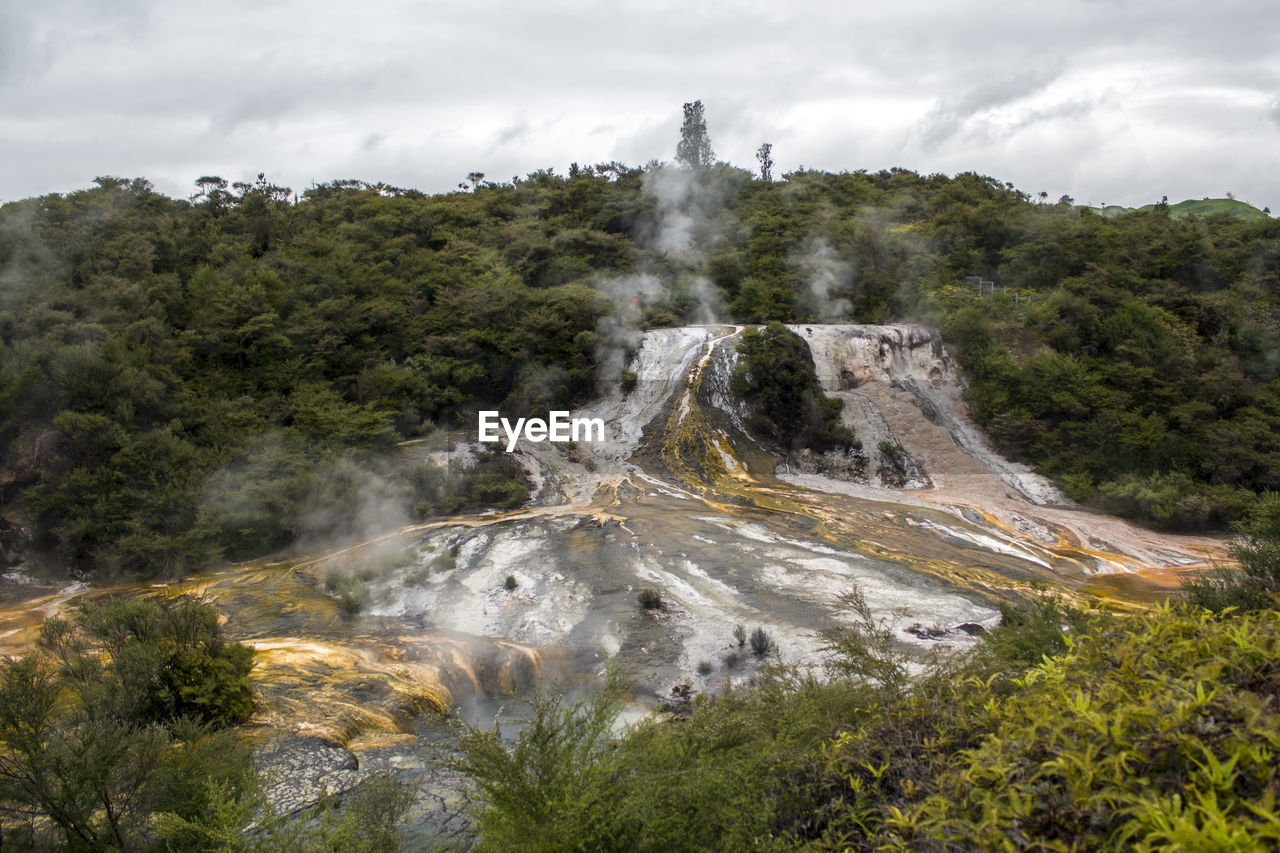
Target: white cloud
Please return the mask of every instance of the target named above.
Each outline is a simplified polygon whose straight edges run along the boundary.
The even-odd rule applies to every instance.
[[[364,4],[313,2],[195,4],[186,2],[58,0],[12,13],[0,35],[0,199],[71,189],[105,173],[148,176],[164,191],[185,196],[194,177],[216,171],[237,180],[265,171],[276,182],[298,187],[344,176],[444,192],[474,169],[500,181],[541,168],[619,159],[634,164],[673,157],[683,101],[702,98],[716,154],[748,169],[761,141],[773,142],[777,175],[802,165],[833,170],[904,166],[925,172],[977,170],[1033,191],[1125,204],[1219,193],[1231,185],[1238,196],[1280,208],[1275,136],[1280,115],[1280,10],[1255,2],[1049,0],[1033,4],[904,0],[892,4],[793,2],[614,3],[372,0]]]

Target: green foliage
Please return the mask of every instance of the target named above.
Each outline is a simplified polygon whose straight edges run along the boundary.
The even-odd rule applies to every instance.
[[[214,608],[196,599],[185,597],[160,604],[153,600],[120,597],[81,605],[73,623],[52,617],[41,626],[40,649],[60,662],[66,674],[82,677],[76,688],[86,702],[137,725],[187,719],[222,727],[246,721],[252,711],[252,651],[248,646],[223,640]]]
[[[843,626],[827,629],[822,635],[825,642],[822,649],[829,656],[825,667],[833,675],[874,685],[884,690],[895,693],[902,690],[908,679],[908,670],[891,631],[873,615],[860,588],[855,587],[841,597],[841,602],[852,616],[851,622]]]
[[[650,720],[629,731],[624,739],[612,743],[611,732],[624,688],[614,673],[584,699],[540,698],[514,744],[504,745],[497,730],[465,729],[460,739],[462,756],[459,767],[475,777],[486,805],[478,815],[481,850],[630,850],[667,851],[757,848],[770,835],[772,822],[796,809],[795,792],[785,782],[785,773],[800,766],[804,751],[857,703],[850,688],[828,689],[813,680],[771,670],[756,693],[729,692],[712,702],[695,699],[693,715],[676,726]]]
[[[1129,275],[1117,281],[1071,279],[1033,304],[1019,317],[994,297],[954,312],[943,329],[973,377],[969,391],[974,413],[1003,450],[1057,479],[1070,496],[1108,511],[1174,529],[1222,529],[1241,515],[1257,493],[1277,487],[1273,466],[1280,460],[1280,425],[1275,372],[1264,352],[1277,344],[1274,333],[1256,329],[1238,297],[1220,292],[1213,296],[1163,283],[1157,294],[1134,293],[1139,284]]]
[[[754,689],[694,700],[688,718],[646,720],[609,745],[603,743],[616,707],[602,694],[570,705],[544,700],[515,744],[505,747],[496,731],[464,735],[462,767],[477,775],[486,803],[480,814],[481,849],[731,849],[900,850],[1001,849],[1268,849],[1280,842],[1273,754],[1280,735],[1280,717],[1271,699],[1280,680],[1280,611],[1264,610],[1220,620],[1203,611],[1164,609],[1128,616],[1081,614],[1048,599],[1006,608],[1003,621],[970,655],[934,661],[909,680],[897,675],[909,662],[884,628],[863,614],[837,652],[833,679],[823,682],[783,668],[770,669]]]
[[[152,849],[156,843],[155,815],[183,821],[208,821],[221,803],[238,801],[252,789],[252,770],[246,746],[224,726],[246,720],[251,710],[251,649],[222,641],[213,609],[187,598],[161,606],[149,601],[117,599],[81,609],[73,623],[53,618],[44,623],[39,649],[25,658],[0,664],[0,809],[5,841],[16,849],[129,850]]]
[[[704,117],[701,100],[684,104],[683,109],[684,116],[681,132],[681,139],[677,147],[676,160],[688,168],[699,170],[706,168],[714,162],[715,156],[710,144]]]
[[[1229,546],[1229,554],[1238,563],[1235,567],[1219,569],[1183,582],[1183,593],[1189,604],[1217,612],[1236,607],[1244,611],[1276,608],[1280,601],[1277,597],[1280,593],[1280,493],[1266,492],[1258,499],[1238,527],[1242,536]]]
[[[331,592],[336,596],[339,613],[349,618],[358,614],[370,604],[371,596],[367,583],[354,575],[344,574],[332,585]]]
[[[859,323],[911,319],[942,324],[969,375],[972,411],[1003,451],[1031,463],[1081,501],[1170,528],[1219,528],[1239,518],[1252,496],[1280,485],[1280,222],[1212,215],[1178,218],[1176,210],[1098,214],[1066,204],[1038,205],[1009,185],[978,174],[920,175],[903,169],[835,174],[802,170],[767,183],[725,164],[711,164],[700,115],[692,118],[699,169],[680,204],[705,262],[649,248],[670,210],[659,204],[644,170],[611,162],[438,196],[377,184],[341,180],[311,188],[293,205],[288,191],[263,179],[231,187],[219,176],[202,176],[192,202],[157,195],[145,180],[101,179],[90,189],[0,205],[0,453],[4,503],[34,518],[32,552],[75,572],[177,575],[219,559],[261,556],[311,532],[308,519],[355,517],[358,472],[384,477],[393,443],[437,428],[471,425],[480,407],[529,416],[583,402],[595,391],[601,320],[614,306],[595,286],[636,272],[657,276],[672,298],[642,307],[647,323],[678,323],[696,315],[693,283],[706,280],[732,321],[803,321],[813,313],[811,247],[821,244],[828,262],[857,273],[838,291]],[[846,441],[820,394],[803,392],[782,417],[805,427],[802,444],[835,447]],[[509,476],[479,483],[460,505],[514,506],[521,489]],[[451,498],[418,494],[413,478],[395,475],[391,486],[406,508],[449,513]],[[1009,291],[980,297],[963,280],[969,273],[992,278]],[[792,368],[807,360],[780,346]],[[760,420],[765,434],[794,436]]]
[[[1189,199],[1170,205],[1166,202],[1163,206],[1167,213],[1174,218],[1181,218],[1191,216],[1229,216],[1244,220],[1264,220],[1269,217],[1266,213],[1245,202],[1230,198],[1209,198],[1199,200]],[[1138,212],[1149,212],[1161,209],[1160,203],[1138,207]]]
[[[37,520],[35,544],[46,557],[82,571],[177,575],[220,558],[258,556],[301,535],[311,514],[351,515],[348,494],[327,494],[334,468],[377,473],[392,443],[444,423],[473,421],[475,407],[499,405],[519,415],[580,402],[594,389],[595,326],[607,303],[583,282],[598,269],[629,267],[632,244],[566,211],[547,233],[541,211],[560,183],[522,193],[520,223],[483,219],[484,194],[454,199],[350,182],[315,187],[298,206],[264,179],[234,194],[211,175],[193,204],[159,196],[143,181],[104,180],[94,189],[0,206],[0,252],[7,278],[0,304],[1,445],[8,502],[20,496]],[[558,278],[507,264],[493,248],[507,244],[512,229],[535,223],[569,273]],[[513,485],[479,483],[469,499],[509,506],[520,497]]]
[[[531,495],[528,476],[512,455],[504,452],[493,452],[480,455],[476,465],[464,467],[456,462],[446,471],[424,466],[415,477],[415,512],[420,515],[454,514],[491,507],[513,510],[526,503]]]
[[[588,839],[574,836],[579,823],[600,805],[600,798],[608,793],[608,782],[616,767],[601,760],[605,756],[613,723],[621,708],[628,688],[622,671],[611,668],[602,684],[586,697],[571,702],[559,694],[543,694],[534,699],[515,743],[506,745],[497,721],[489,730],[461,724],[458,737],[460,754],[454,766],[474,778],[488,806],[477,815],[482,838],[480,849],[563,850],[566,842],[585,845]]]
[[[1017,843],[1047,845],[1066,841],[1086,849],[1264,849],[1280,842],[1280,824],[1274,811],[1273,747],[1280,721],[1267,699],[1276,684],[1275,644],[1280,641],[1280,613],[1260,613],[1234,624],[1202,615],[1165,611],[1144,618],[1103,623],[1074,643],[1069,653],[1045,662],[1017,680],[1018,691],[973,713],[985,736],[974,747],[954,754],[935,790],[912,807],[886,815],[883,835],[908,846],[943,842],[986,849]]]
[[[806,342],[777,322],[768,325],[764,330],[750,329],[744,332],[738,346],[741,362],[733,378],[733,392],[747,401],[753,413],[746,425],[776,443],[791,449],[809,448],[814,450],[845,449],[855,445],[856,440],[851,430],[840,423],[841,400],[824,396],[815,376],[812,358]]]
[[[1017,672],[1038,664],[1044,659],[1065,653],[1070,649],[1069,635],[1071,630],[1083,630],[1088,627],[1085,616],[1077,610],[1063,607],[1057,598],[1048,598],[1013,603],[1003,602],[999,605],[1001,620],[997,629],[986,634],[983,642],[975,652],[973,665],[989,677],[997,672]]]
[[[349,853],[393,853],[406,848],[400,828],[412,805],[416,787],[390,772],[371,775],[339,802],[334,798],[323,799],[312,809],[300,815],[282,815],[271,809],[255,779],[238,791],[211,780],[206,783],[210,809],[193,819],[170,812],[156,816],[156,833],[167,850],[206,850],[221,853],[291,853],[295,851],[338,851]]]

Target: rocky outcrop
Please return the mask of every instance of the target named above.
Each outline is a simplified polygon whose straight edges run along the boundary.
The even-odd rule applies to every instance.
[[[905,434],[913,427],[909,421],[888,422],[884,397],[897,392],[911,396],[916,416],[947,429],[960,452],[970,455],[1032,504],[1068,504],[1067,500],[1052,484],[1026,466],[1007,460],[993,449],[982,432],[972,421],[963,398],[965,386],[955,363],[932,328],[918,324],[884,325],[796,325],[789,327],[809,343],[818,379],[824,390],[846,400],[846,421],[862,439],[872,473],[879,476],[880,484],[892,488],[920,488],[929,485],[929,472],[911,452],[911,443]]]
[[[350,750],[316,736],[301,736],[278,732],[268,736],[254,751],[255,766],[266,781],[264,792],[267,802],[280,814],[292,814],[315,805],[322,797],[342,793],[357,785],[361,777],[358,759]]]

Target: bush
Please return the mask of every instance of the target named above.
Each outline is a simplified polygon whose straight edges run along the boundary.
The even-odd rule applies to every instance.
[[[463,504],[461,508],[497,507],[503,509],[516,509],[529,500],[530,492],[528,475],[511,454],[502,452],[492,454],[481,460],[477,466],[464,473],[462,486]]]
[[[1169,610],[1137,619],[1104,621],[1076,641],[1069,652],[1040,664],[1021,679],[1021,689],[978,709],[975,695],[970,720],[986,734],[974,747],[956,755],[931,797],[898,814],[884,812],[883,839],[898,838],[912,845],[945,839],[968,849],[996,849],[1017,844],[1046,848],[1063,838],[1082,849],[1260,849],[1280,844],[1280,818],[1267,791],[1273,784],[1274,768],[1267,743],[1280,735],[1280,714],[1262,697],[1273,692],[1279,676],[1280,614],[1269,612],[1236,624]]]
[[[1280,737],[1280,714],[1271,697],[1280,683],[1280,610],[1258,611],[1227,620],[1166,608],[1127,617],[1074,613],[1051,600],[1008,608],[1003,625],[987,634],[975,654],[935,662],[906,683],[839,674],[901,672],[907,661],[880,659],[879,634],[851,647],[859,655],[824,682],[783,667],[767,668],[755,689],[695,699],[680,722],[643,721],[611,746],[600,742],[608,723],[584,724],[583,705],[543,707],[517,743],[503,748],[496,732],[485,742],[481,849],[760,849],[846,850],[1145,849],[1273,849],[1280,840],[1280,818],[1275,808],[1273,746]]]
[[[150,600],[118,598],[83,604],[71,624],[56,618],[45,621],[41,635],[40,648],[67,662],[65,666],[78,668],[87,666],[85,655],[100,655],[108,662],[102,672],[106,688],[112,692],[108,702],[139,724],[190,719],[219,726],[246,722],[252,711],[252,649],[240,643],[228,643],[222,637],[215,609],[199,600],[185,596],[162,605]]]
[[[347,579],[347,573],[336,567],[331,567],[326,570],[323,581],[324,589],[328,592],[336,594],[343,585]]]
[[[456,460],[445,469],[424,466],[419,473],[415,487],[414,512],[421,517],[478,511],[486,508],[515,509],[528,502],[530,494],[530,482],[526,473],[512,454],[499,451],[479,453],[475,466],[465,468]]]
[[[339,612],[346,617],[353,617],[365,609],[370,601],[370,593],[368,587],[359,581],[352,579],[349,583],[339,591],[337,601]]]
[[[759,694],[729,693],[709,702],[699,698],[690,703],[692,714],[677,726],[645,721],[614,743],[609,736],[627,689],[612,676],[584,698],[571,703],[561,696],[539,699],[515,743],[504,744],[498,732],[466,729],[462,739],[460,768],[475,776],[485,806],[478,817],[480,850],[757,850],[777,817],[793,808],[796,801],[786,779],[786,771],[800,768],[804,749],[834,725],[842,710],[852,706],[846,689],[827,690],[813,680],[765,676]]]
[[[1229,546],[1229,553],[1238,562],[1238,568],[1221,568],[1183,583],[1184,598],[1191,604],[1216,612],[1232,607],[1246,611],[1277,607],[1277,596],[1280,592],[1280,494],[1268,492],[1260,496],[1238,528],[1243,536]]]
[[[339,612],[344,617],[353,617],[365,609],[371,601],[371,594],[366,582],[355,575],[344,574],[339,570],[331,570],[326,574],[325,587],[336,599]]]
[[[611,667],[602,683],[585,698],[569,703],[562,694],[545,693],[535,698],[514,743],[508,744],[497,721],[489,730],[461,723],[457,733],[459,753],[452,766],[474,778],[486,805],[476,819],[482,834],[480,850],[543,850],[560,849],[555,840],[574,840],[581,819],[600,803],[611,787],[617,769],[606,757],[610,732],[630,688],[622,671]],[[591,849],[584,837],[570,842],[579,849]]]
[[[751,633],[749,639],[749,644],[753,653],[759,657],[765,656],[773,647],[773,641],[769,633],[760,627],[756,627]]]
[[[1013,603],[1003,602],[999,604],[1001,619],[999,626],[984,636],[984,642],[978,645],[974,652],[975,659],[1012,672],[1019,672],[1040,662],[1045,658],[1065,653],[1069,649],[1068,632],[1082,628],[1084,616],[1078,611],[1064,606],[1057,598],[1048,597],[1044,599]]]
[[[37,649],[22,660],[0,662],[0,805],[6,849],[149,849],[154,844],[153,817],[164,814],[181,821],[215,820],[219,801],[240,799],[252,789],[252,768],[247,745],[224,727],[247,720],[251,710],[251,649],[222,640],[213,608],[186,597],[161,605],[153,601],[120,598],[83,606],[71,620],[47,619]]]
[[[655,611],[663,608],[663,601],[660,592],[655,588],[644,588],[638,593],[637,598],[642,609],[646,611]]]
[[[515,590],[518,586],[517,580],[514,575],[510,574],[505,578],[504,584],[504,588],[509,591]]]
[[[892,633],[872,613],[860,588],[855,587],[840,600],[854,615],[854,622],[848,626],[829,629],[821,634],[826,642],[822,649],[829,656],[826,666],[831,675],[873,684],[895,694],[905,686],[908,674],[903,655],[899,652]]]
[[[732,381],[733,393],[749,402],[752,413],[746,424],[753,431],[782,446],[792,449],[808,448],[818,451],[850,449],[858,446],[856,437],[851,430],[841,424],[840,415],[843,405],[841,400],[824,396],[818,383],[811,355],[806,342],[775,321],[762,330],[750,329],[744,332],[738,346],[741,361]]]

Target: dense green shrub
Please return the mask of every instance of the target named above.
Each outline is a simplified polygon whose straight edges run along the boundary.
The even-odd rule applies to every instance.
[[[1261,496],[1251,508],[1246,518],[1237,526],[1243,536],[1231,544],[1228,551],[1237,563],[1235,567],[1224,567],[1183,582],[1184,596],[1190,604],[1217,612],[1232,608],[1248,611],[1280,606],[1280,494],[1269,492]]]
[[[600,796],[608,796],[613,766],[604,761],[614,720],[623,706],[626,687],[620,670],[611,669],[602,684],[585,698],[570,700],[560,694],[543,694],[533,700],[526,721],[515,743],[508,746],[497,722],[488,730],[463,724],[459,730],[460,753],[455,766],[473,777],[489,806],[476,816],[482,836],[481,849],[521,849],[530,851],[564,849],[564,844],[590,846],[588,838],[576,836],[580,821],[600,806]]]
[[[741,361],[733,379],[733,392],[746,401],[752,414],[747,421],[747,427],[778,445],[791,449],[809,448],[818,451],[856,447],[856,439],[852,431],[840,423],[840,414],[843,404],[839,399],[826,397],[818,384],[811,355],[805,341],[776,321],[761,330],[749,329],[744,332],[738,346]]]
[[[445,470],[425,465],[417,472],[415,512],[420,515],[454,514],[489,507],[516,509],[528,501],[530,496],[529,478],[518,462],[507,452],[481,453],[476,464],[467,467],[456,461]]]
[[[163,605],[150,601],[115,599],[82,607],[73,620],[51,619],[44,624],[38,649],[25,658],[0,663],[0,822],[6,849],[137,850],[157,848],[155,816],[167,815],[175,821],[211,820],[220,802],[241,800],[253,788],[253,772],[246,745],[225,727],[246,720],[252,709],[250,648],[222,640],[214,610],[201,602],[183,598]]]
[[[772,832],[771,825],[795,808],[793,788],[785,776],[803,765],[805,751],[857,705],[858,689],[845,684],[836,690],[779,672],[766,675],[759,693],[730,692],[711,702],[695,699],[693,715],[676,726],[656,721],[645,722],[618,743],[611,740],[614,721],[629,691],[613,676],[586,697],[574,700],[547,694],[536,700],[514,744],[504,743],[498,730],[462,729],[460,767],[476,779],[486,806],[478,815],[480,850],[652,850],[753,849]]]
[[[1026,672],[1010,695],[980,706],[971,698],[973,722],[985,733],[977,744],[953,754],[934,788],[913,805],[883,810],[877,836],[894,845],[942,849],[944,845],[991,849],[1014,845],[1070,845],[1080,849],[1266,849],[1280,844],[1280,821],[1275,810],[1274,745],[1280,735],[1280,718],[1272,701],[1280,676],[1280,613],[1265,610],[1237,621],[1219,621],[1203,613],[1168,611],[1100,624],[1074,642],[1070,651]],[[848,824],[827,840],[862,833]]]
[[[41,650],[59,660],[67,672],[81,679],[78,691],[103,691],[95,701],[106,703],[117,715],[140,725],[186,719],[221,726],[245,722],[252,711],[252,648],[223,639],[214,608],[189,596],[158,604],[155,600],[120,597],[82,604],[71,623],[55,617],[43,623],[40,641]]]

